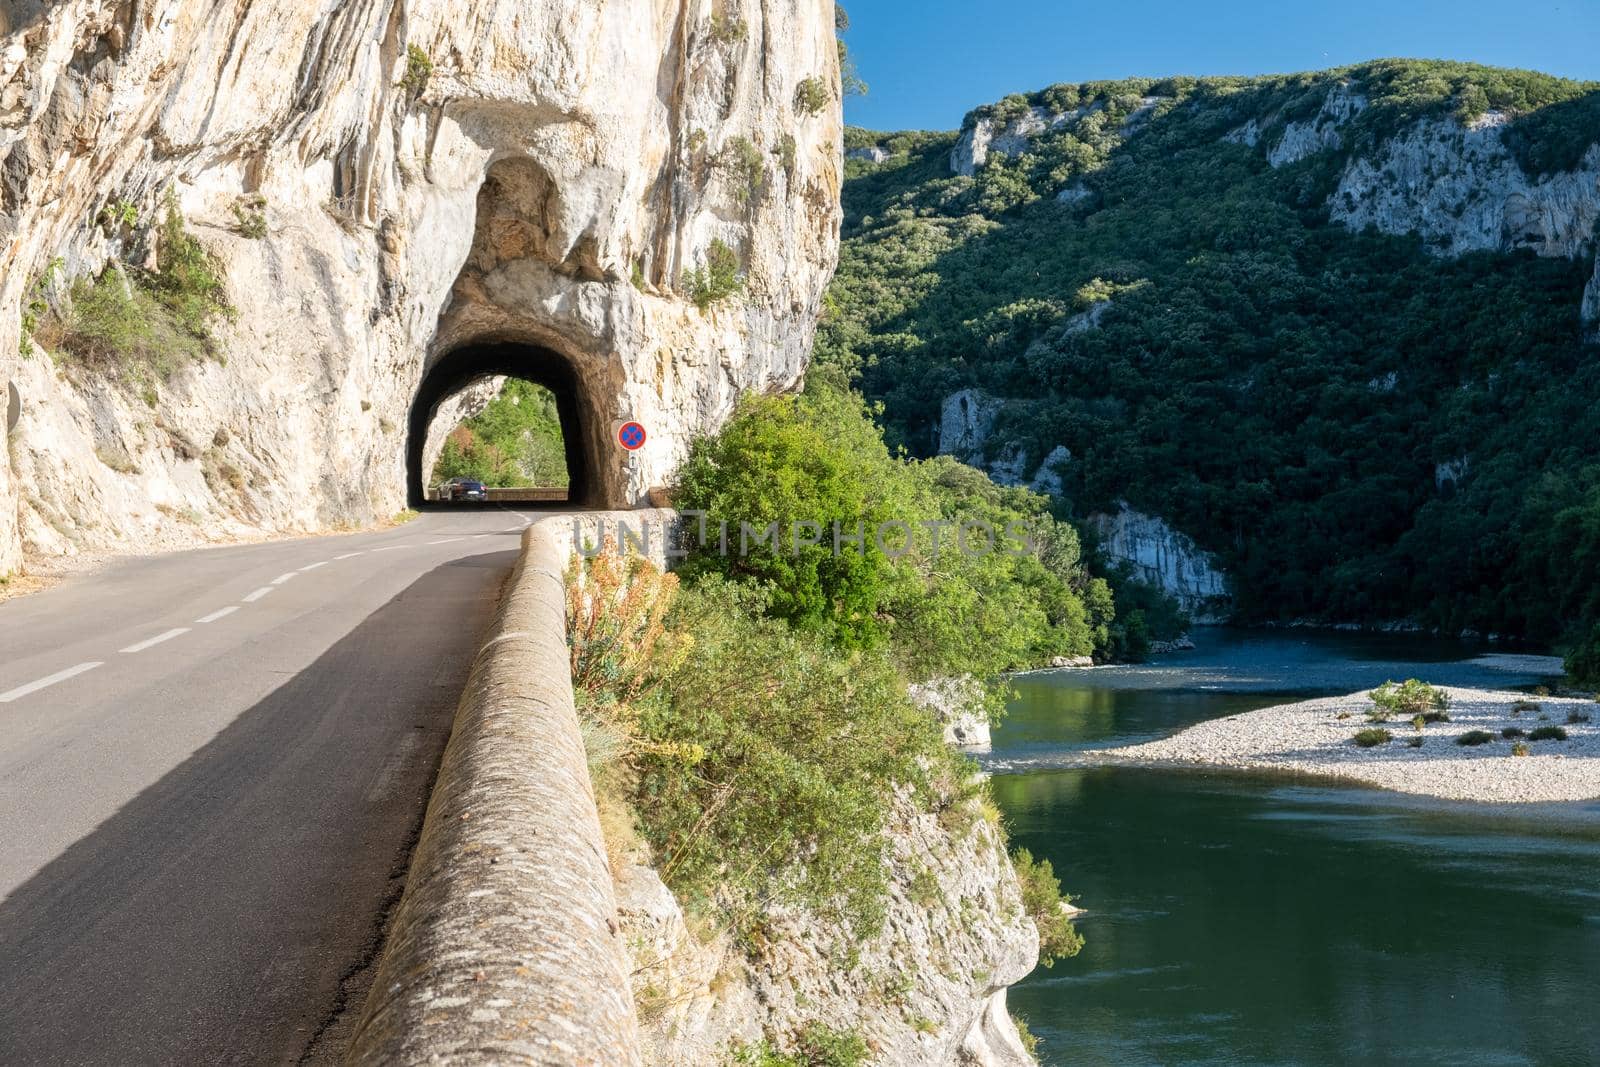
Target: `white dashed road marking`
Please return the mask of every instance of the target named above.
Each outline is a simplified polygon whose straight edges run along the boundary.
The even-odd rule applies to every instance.
[[[299,571],[302,573],[311,571],[327,565],[327,561],[321,561],[299,568]]]
[[[243,603],[252,603],[271,593],[274,590],[269,586],[265,586],[256,590],[242,598]]]
[[[364,553],[361,551],[346,553],[333,558],[337,561],[341,561]]]
[[[392,550],[405,547],[404,545],[391,545],[373,549],[372,552],[380,552]]]
[[[272,580],[271,584],[275,586],[284,584],[297,576],[294,572],[290,572],[281,575]]]
[[[196,620],[197,623],[204,624],[216,621],[239,610],[238,605],[232,605],[206,615]]]
[[[190,628],[186,627],[172,629],[153,637],[118,650],[124,654],[137,653],[186,633],[190,632]]]
[[[429,546],[442,544],[462,540],[462,537],[452,537],[439,540],[433,541],[427,543]]]
[[[92,661],[79,664],[0,694],[0,703],[8,703],[19,698],[76,676],[103,665],[103,661]]]

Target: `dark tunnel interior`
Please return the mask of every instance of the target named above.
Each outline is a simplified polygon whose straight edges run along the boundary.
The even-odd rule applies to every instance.
[[[588,432],[595,416],[586,403],[571,363],[560,354],[543,346],[510,342],[498,342],[461,346],[442,357],[425,373],[410,411],[407,444],[407,497],[412,508],[425,504],[428,472],[422,469],[429,426],[440,404],[454,393],[482,377],[502,375],[523,379],[544,386],[555,396],[564,445],[569,484],[566,506],[594,507],[600,493],[598,474],[590,448],[591,436]]]

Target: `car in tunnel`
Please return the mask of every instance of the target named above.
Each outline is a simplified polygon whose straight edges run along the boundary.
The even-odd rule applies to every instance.
[[[465,501],[486,502],[487,497],[486,489],[483,482],[463,477],[456,477],[446,483],[441,496],[445,499],[451,501]]]

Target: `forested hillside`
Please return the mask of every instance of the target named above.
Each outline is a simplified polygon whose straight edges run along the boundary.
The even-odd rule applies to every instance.
[[[1391,620],[1556,641],[1600,619],[1600,369],[1580,308],[1594,268],[1594,229],[1600,194],[1600,86],[1459,64],[1386,61],[1333,72],[1256,79],[1167,79],[1057,86],[974,111],[960,133],[850,133],[849,160],[843,257],[817,347],[819,371],[854,378],[869,398],[883,401],[890,439],[919,455],[936,451],[942,400],[965,387],[1005,399],[984,448],[989,459],[1020,445],[1030,473],[1058,446],[1059,510],[1079,518],[1126,501],[1194,537],[1228,571],[1242,619]]]

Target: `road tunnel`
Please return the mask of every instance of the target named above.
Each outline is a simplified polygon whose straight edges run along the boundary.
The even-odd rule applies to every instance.
[[[499,341],[458,346],[434,362],[423,376],[410,411],[407,444],[407,483],[409,503],[414,507],[428,501],[431,474],[425,453],[430,427],[444,401],[474,383],[497,376],[519,379],[544,387],[554,396],[560,425],[568,485],[565,501],[547,501],[575,507],[601,507],[599,418],[584,394],[571,362],[556,351],[534,344]]]

